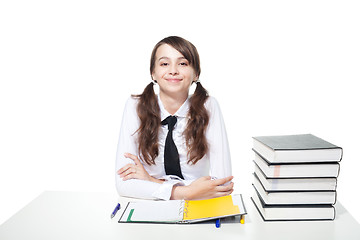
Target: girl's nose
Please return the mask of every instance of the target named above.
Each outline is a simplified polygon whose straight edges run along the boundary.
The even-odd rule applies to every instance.
[[[170,66],[169,73],[173,75],[179,74],[178,73],[178,69],[176,64],[174,64]]]

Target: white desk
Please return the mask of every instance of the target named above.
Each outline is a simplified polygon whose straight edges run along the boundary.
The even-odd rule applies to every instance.
[[[154,224],[116,223],[120,216],[119,212],[112,221],[110,215],[118,199],[114,199],[114,195],[99,193],[57,192],[45,192],[0,226],[0,240],[17,239],[34,239],[38,240],[45,239],[79,239],[83,240],[94,239],[98,240],[113,239],[128,239],[132,240],[141,239],[214,239],[267,239],[316,240],[323,239],[360,240],[360,226],[339,202],[336,206],[337,215],[335,221],[286,222],[264,222],[248,196],[243,196],[248,213],[245,224],[233,223],[223,223],[219,229],[215,228],[214,224],[207,223],[199,224]]]

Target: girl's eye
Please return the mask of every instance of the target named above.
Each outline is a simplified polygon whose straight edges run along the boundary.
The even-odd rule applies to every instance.
[[[189,65],[185,62],[181,62],[180,65],[184,66],[188,66]]]
[[[160,66],[168,66],[168,63],[164,62],[165,63],[161,63]]]

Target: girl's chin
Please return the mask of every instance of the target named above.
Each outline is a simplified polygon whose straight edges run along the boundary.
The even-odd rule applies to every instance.
[[[170,95],[188,95],[189,92],[189,88],[182,88],[174,86],[172,87],[161,88],[159,89],[163,94]]]

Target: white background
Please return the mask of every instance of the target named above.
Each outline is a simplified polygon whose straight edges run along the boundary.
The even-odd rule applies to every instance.
[[[197,46],[202,62],[202,73],[200,77],[203,84],[220,103],[226,123],[231,150],[236,191],[250,196],[253,191],[251,187],[253,166],[252,136],[306,133],[311,133],[342,147],[344,152],[338,184],[338,199],[360,223],[360,207],[358,195],[360,116],[358,112],[360,99],[358,82],[360,78],[360,5],[358,1],[204,1],[87,1],[73,0],[51,1],[28,1],[4,0],[0,5],[0,224],[10,217],[45,190],[112,192],[116,201],[114,182],[114,170],[117,140],[125,101],[131,93],[140,93],[150,80],[149,61],[152,48],[161,39],[170,35],[179,35],[189,40]]]

